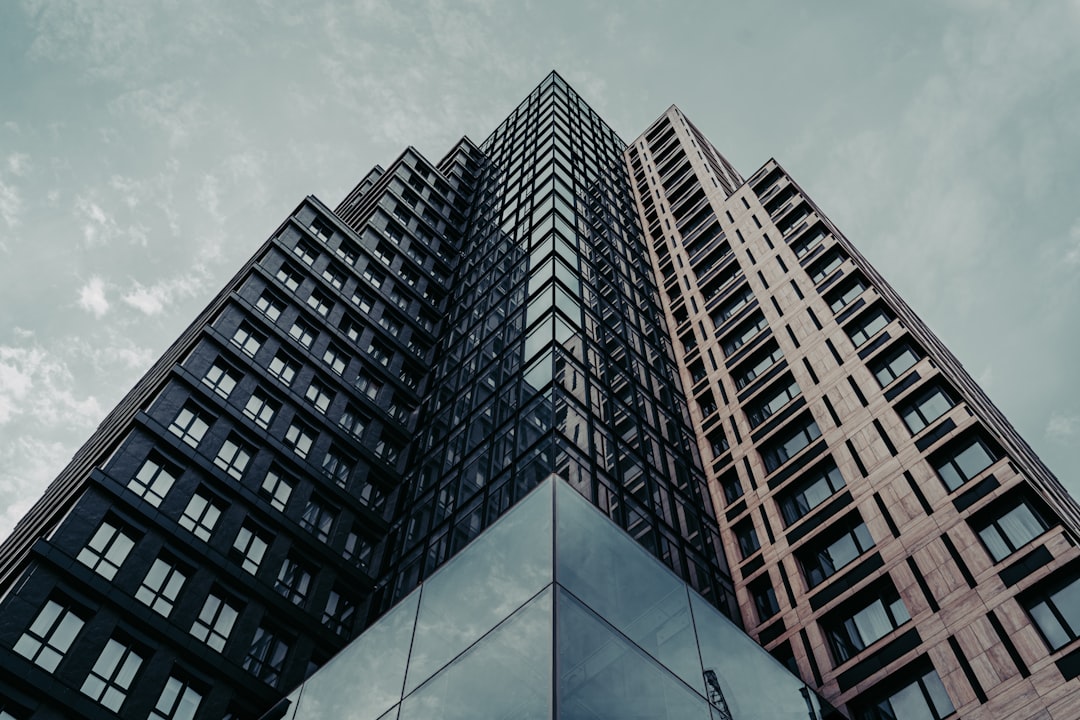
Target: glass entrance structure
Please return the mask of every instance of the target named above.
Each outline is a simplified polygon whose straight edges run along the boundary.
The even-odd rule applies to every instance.
[[[297,689],[269,717],[296,720],[412,720],[484,718],[599,720],[605,718],[736,720],[824,720],[841,716],[690,587],[557,476],[551,476]]]

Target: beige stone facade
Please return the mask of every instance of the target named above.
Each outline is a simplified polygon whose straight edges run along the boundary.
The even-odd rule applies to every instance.
[[[771,160],[745,181],[674,106],[627,148],[626,158],[726,546],[745,628],[851,717],[869,716],[884,703],[925,702],[932,716],[994,719],[1080,718],[1080,610],[1067,604],[1080,601],[1080,510],[956,360],[778,164]]]

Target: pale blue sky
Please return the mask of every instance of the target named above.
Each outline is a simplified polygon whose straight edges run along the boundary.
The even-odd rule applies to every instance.
[[[0,531],[5,534],[113,405],[306,193],[334,205],[374,163],[387,163],[408,143],[437,158],[463,133],[481,140],[550,69],[558,69],[628,141],[672,103],[678,104],[745,176],[775,155],[943,339],[1074,494],[1080,494],[1080,384],[1075,377],[1080,299],[1080,115],[1080,2],[880,2],[518,2],[498,1],[335,2],[90,0],[9,0],[0,5]]]

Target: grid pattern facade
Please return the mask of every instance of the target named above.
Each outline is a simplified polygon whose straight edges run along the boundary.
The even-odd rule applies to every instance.
[[[733,571],[746,628],[759,642],[857,718],[928,717],[1071,717],[1079,702],[1080,649],[1074,644],[1077,610],[1061,611],[1079,593],[1076,506],[953,357],[777,163],[771,160],[745,183],[723,182],[727,166],[678,109],[672,108],[631,145],[626,155],[653,256],[664,286],[664,300]]]

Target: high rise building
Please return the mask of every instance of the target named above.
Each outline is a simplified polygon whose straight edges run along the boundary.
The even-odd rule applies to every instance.
[[[947,350],[774,160],[744,180],[674,106],[629,146],[554,72],[480,146],[465,138],[434,164],[410,147],[386,168],[374,167],[334,210],[307,197],[112,412],[0,549],[0,718],[256,718],[276,704],[382,615],[433,591],[428,578],[538,486],[572,487],[692,589],[689,609],[701,598],[738,623],[776,658],[842,711],[857,718],[1074,717],[1080,707],[1080,510]],[[574,600],[622,634],[617,638],[701,698],[714,717],[727,717],[716,662],[705,657],[704,613],[694,612],[700,665],[685,674],[652,645],[672,626],[653,622],[651,641],[606,613],[602,594]],[[555,569],[545,603],[578,592]],[[805,710],[828,715],[807,693]]]

